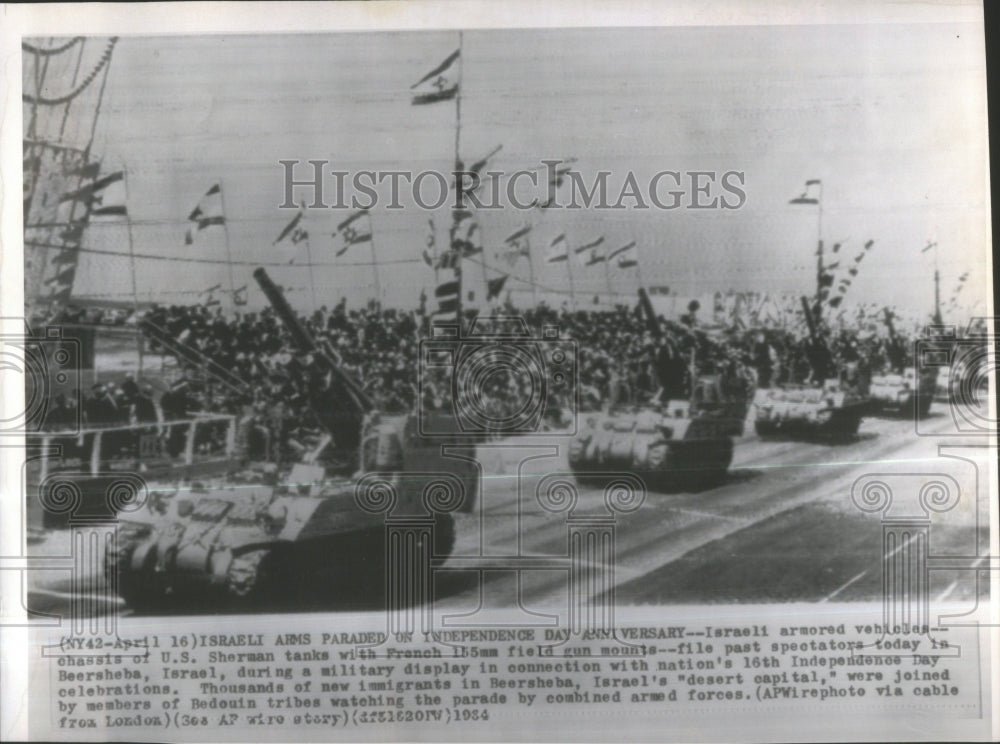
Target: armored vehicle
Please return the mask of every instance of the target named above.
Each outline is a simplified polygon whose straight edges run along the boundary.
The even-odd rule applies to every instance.
[[[896,332],[891,311],[886,308],[884,316],[889,335],[889,368],[881,373],[872,375],[870,390],[873,412],[883,414],[927,417],[936,392],[939,372],[938,366],[923,365],[918,369],[915,365],[914,349],[908,347]]]
[[[118,512],[117,542],[106,552],[105,573],[129,606],[139,610],[181,604],[187,599],[212,597],[245,606],[362,606],[384,599],[388,523],[401,521],[423,527],[422,537],[405,546],[410,560],[443,559],[452,552],[455,532],[452,511],[472,508],[479,486],[479,470],[473,461],[445,456],[440,436],[431,441],[420,437],[415,415],[383,416],[362,389],[311,336],[262,268],[253,274],[302,355],[307,355],[328,383],[314,394],[313,409],[326,434],[312,453],[287,471],[235,473],[214,482],[177,483],[168,488],[151,486],[148,498]],[[331,448],[337,461],[348,464],[337,473],[318,463]]]
[[[643,406],[620,406],[612,404],[606,411],[580,415],[581,426],[571,441],[568,453],[570,466],[580,476],[602,471],[625,470],[639,474],[649,487],[664,490],[705,482],[712,482],[724,477],[732,460],[734,449],[733,437],[741,435],[753,389],[752,381],[731,371],[719,374],[705,375],[692,374],[691,394],[688,400],[673,399],[661,404],[653,403]],[[663,332],[645,290],[639,289],[640,304],[650,333],[658,342],[663,340]],[[662,366],[656,365],[662,387],[667,388]]]
[[[816,319],[807,299],[803,296],[802,301],[809,332],[808,356],[815,384],[785,384],[769,389],[758,389],[754,401],[754,424],[756,433],[763,438],[782,436],[829,439],[844,439],[856,435],[863,417],[870,413],[869,381],[858,363],[851,362],[837,369],[828,346],[818,331]]]

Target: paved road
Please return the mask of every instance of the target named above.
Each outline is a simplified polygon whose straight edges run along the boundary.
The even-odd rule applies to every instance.
[[[938,455],[938,445],[952,439],[933,435],[952,429],[943,409],[921,426],[933,436],[916,436],[912,420],[866,419],[856,440],[842,445],[761,440],[753,435],[739,442],[727,482],[699,492],[649,493],[640,509],[615,520],[614,595],[595,587],[594,592],[620,606],[642,604],[682,604],[879,599],[881,591],[882,528],[879,515],[863,513],[850,501],[851,485],[868,473],[948,473],[962,485],[963,498],[954,509],[934,520],[932,554],[967,555],[974,552],[976,543],[974,465]],[[566,555],[566,519],[541,509],[533,496],[539,473],[566,469],[564,445],[554,457],[525,462],[524,470],[536,476],[523,478],[520,501],[510,486],[511,477],[488,480],[484,504],[484,554],[509,554],[520,541],[522,555]],[[523,607],[523,613],[566,611],[566,572],[535,570],[516,572],[492,568],[445,584],[452,594],[436,603],[444,614],[468,615],[453,622],[474,622],[477,607]],[[934,571],[931,578],[932,597],[966,599],[975,592],[974,582],[955,571]],[[474,518],[466,518],[457,555],[479,553]],[[580,485],[579,503],[599,501],[599,487]],[[531,449],[495,453],[498,458],[531,453]],[[987,514],[986,493],[980,493],[980,514]],[[897,482],[919,485],[919,477]],[[535,450],[558,441],[535,443]],[[986,455],[978,465],[985,473]]]
[[[612,583],[593,585],[588,593],[617,605],[854,600],[877,599],[881,590],[881,527],[878,515],[861,513],[850,500],[851,484],[865,473],[949,473],[961,483],[963,496],[957,507],[935,521],[932,554],[973,554],[977,540],[976,509],[985,514],[985,492],[973,503],[975,465],[938,456],[938,445],[955,441],[934,435],[951,430],[941,405],[937,414],[924,423],[931,436],[916,436],[911,420],[866,419],[856,440],[843,445],[761,440],[752,434],[738,441],[733,465],[725,482],[703,490],[648,494],[638,510],[615,516],[613,560],[594,559]],[[500,622],[553,622],[567,612],[567,514],[543,510],[534,494],[545,474],[567,471],[565,438],[541,437],[500,443],[480,449],[480,458],[486,474],[480,511],[459,517],[456,553],[435,576],[436,594],[435,612],[449,624],[497,623],[497,609],[486,620],[477,613],[484,606],[503,610]],[[70,595],[66,571],[37,574],[29,593],[30,607],[46,612],[65,613]],[[957,572],[932,572],[932,596],[951,599],[974,597],[975,584]],[[595,483],[577,483],[576,517],[600,513],[604,487]],[[51,553],[66,536],[53,534],[38,550]]]

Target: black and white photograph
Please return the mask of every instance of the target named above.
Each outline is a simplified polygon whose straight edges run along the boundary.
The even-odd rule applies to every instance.
[[[995,740],[998,630],[996,359],[983,5],[979,3],[695,4],[421,3],[166,3],[143,6],[5,8],[2,150],[4,194],[23,184],[23,210],[3,199],[0,436],[1,739],[79,741],[841,741]]]

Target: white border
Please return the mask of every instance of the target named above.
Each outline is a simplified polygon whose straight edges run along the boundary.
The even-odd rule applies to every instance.
[[[536,0],[474,1],[415,0],[411,2],[273,3],[202,2],[198,3],[0,5],[0,107],[0,287],[0,317],[20,317],[23,313],[23,235],[21,202],[15,196],[21,183],[20,36],[143,34],[271,34],[304,32],[514,28],[854,24],[891,23],[982,22],[982,3],[971,0],[929,2],[841,0],[798,2],[791,0],[721,0],[708,4],[690,0],[678,2],[630,1],[615,4],[597,1],[554,0],[543,5]],[[0,631],[0,740],[24,740],[28,738],[27,717],[22,714],[26,696],[15,691],[27,689],[27,633],[23,628]],[[0,554],[10,554],[21,538],[19,501],[2,498],[0,510]],[[0,494],[19,493],[20,458],[9,450],[0,452]],[[23,390],[3,390],[0,412],[22,406]],[[0,598],[6,607],[20,604],[20,597],[4,593],[13,588],[0,581]],[[989,279],[988,315],[994,315],[992,275]],[[1000,689],[1000,668],[992,665],[993,690]],[[983,266],[991,265],[991,237],[986,242]],[[995,658],[1000,630],[994,627],[991,649]],[[991,534],[991,553],[998,554],[998,534]],[[995,712],[994,731],[1000,734]],[[991,486],[996,494],[996,471]]]

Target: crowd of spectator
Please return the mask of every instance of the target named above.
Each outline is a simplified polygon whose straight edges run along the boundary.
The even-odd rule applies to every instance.
[[[129,375],[120,383],[95,383],[87,394],[75,389],[71,394],[57,393],[46,409],[43,430],[50,431],[83,428],[109,428],[130,424],[157,423],[161,418],[152,387],[147,384],[140,385]],[[170,398],[167,394],[166,401],[160,404],[169,406]]]
[[[220,309],[196,305],[158,306],[147,312],[140,323],[149,351],[177,355],[181,378],[155,402],[152,389],[128,379],[120,385],[98,385],[83,399],[80,420],[90,426],[177,420],[201,412],[238,414],[248,426],[253,454],[272,458],[300,456],[321,434],[317,406],[339,405],[327,396],[330,380],[316,356],[322,352],[357,383],[378,410],[390,414],[422,409],[453,411],[451,369],[420,365],[421,340],[430,336],[430,319],[418,311],[385,308],[372,301],[366,307],[348,308],[343,300],[333,308],[324,307],[298,319],[318,344],[320,352],[304,353],[294,347],[292,337],[271,308],[226,317]],[[526,311],[504,311],[524,319],[532,339],[543,339],[543,329],[555,327],[576,362],[579,388],[550,386],[545,404],[547,421],[554,425],[579,400],[580,410],[595,410],[609,405],[639,405],[690,397],[694,378],[712,374],[762,387],[817,381],[851,361],[870,370],[900,369],[910,363],[912,339],[856,329],[822,330],[827,343],[814,344],[805,330],[706,327],[700,320],[696,302],[677,321],[660,318],[652,325],[638,307],[578,310],[541,305]],[[477,396],[476,404],[498,421],[506,408],[522,405],[532,376],[500,369],[483,377],[481,388],[459,394]],[[64,397],[50,407],[47,429],[77,416]],[[225,370],[225,380],[215,379],[212,370]]]

